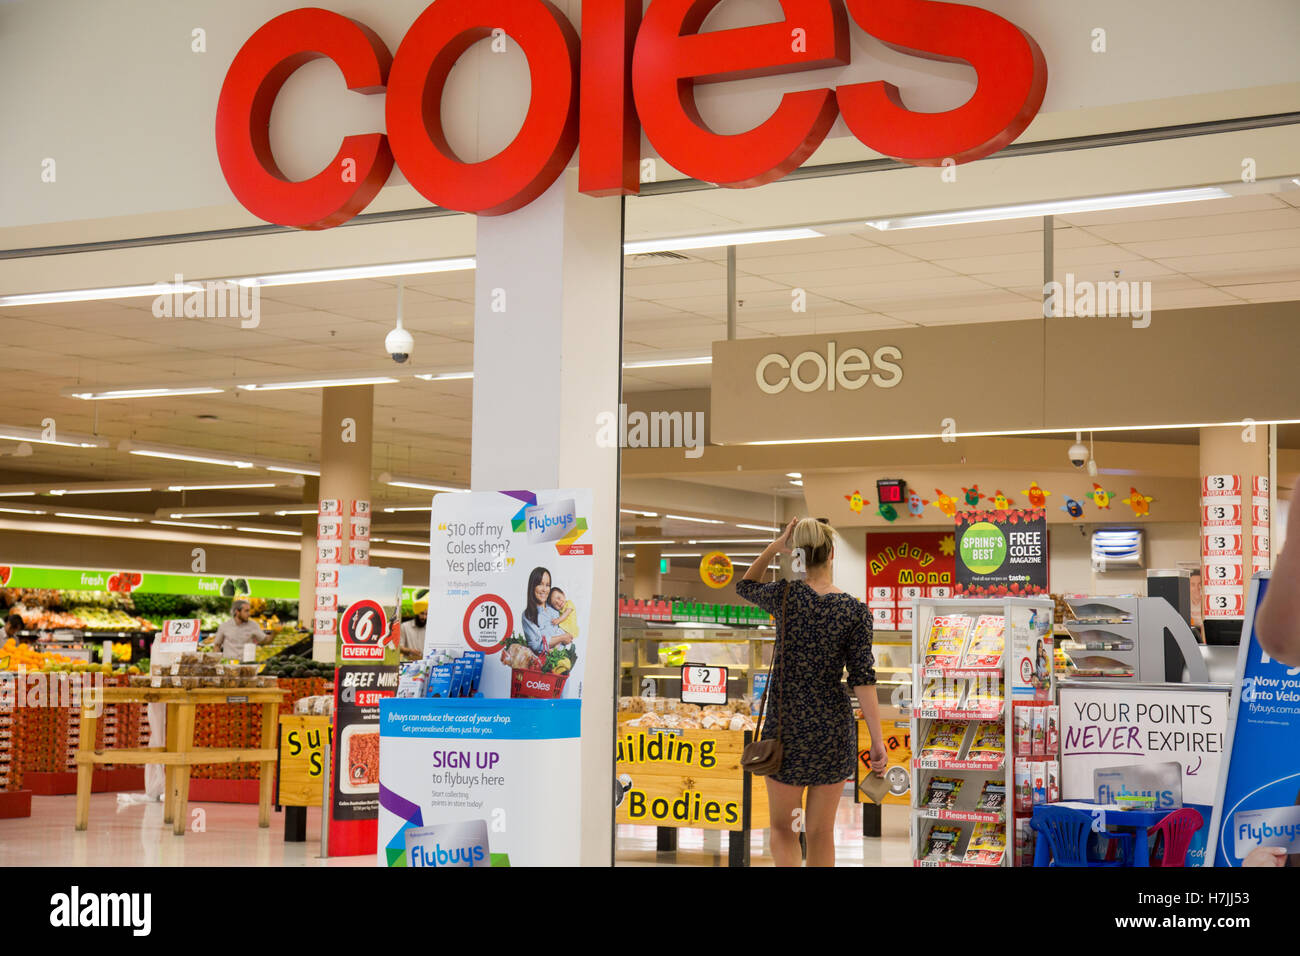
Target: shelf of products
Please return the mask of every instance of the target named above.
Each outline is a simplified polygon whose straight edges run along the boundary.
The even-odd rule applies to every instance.
[[[1014,806],[1017,762],[1013,756],[1017,714],[1025,704],[1048,705],[1053,699],[1052,603],[1043,599],[971,600],[923,599],[915,601],[911,642],[913,677],[911,721],[913,787],[910,836],[915,867],[1008,866],[1025,855]]]
[[[773,628],[732,628],[704,625],[667,627],[632,619],[623,619],[619,628],[624,696],[642,693],[647,681],[679,680],[681,667],[686,663],[726,667],[731,697],[752,697],[754,673],[770,667],[775,635]]]
[[[745,603],[736,604],[695,602],[668,598],[657,598],[648,600],[632,599],[620,596],[618,610],[619,617],[639,620],[653,625],[699,625],[704,624],[734,627],[759,627],[770,626],[774,623],[771,615],[756,606]]]

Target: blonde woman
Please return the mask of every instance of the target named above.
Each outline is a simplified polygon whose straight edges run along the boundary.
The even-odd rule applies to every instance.
[[[769,678],[767,712],[762,731],[763,739],[776,739],[779,730],[783,752],[781,769],[766,778],[770,808],[772,852],[777,866],[800,865],[799,825],[801,807],[809,867],[835,865],[834,824],[845,781],[854,777],[857,754],[856,726],[842,680],[845,669],[874,743],[870,753],[870,768],[880,773],[887,764],[875,687],[871,616],[867,605],[833,585],[834,531],[816,518],[793,519],[782,535],[765,550],[737,583],[738,596],[778,617],[779,660]],[[777,553],[789,553],[801,549],[806,575],[803,581],[762,583],[762,574]],[[780,620],[785,588],[785,621]]]

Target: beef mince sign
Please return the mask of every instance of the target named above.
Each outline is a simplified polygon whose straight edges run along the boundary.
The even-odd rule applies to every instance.
[[[244,43],[226,75],[217,108],[216,145],[224,177],[241,204],[265,221],[307,229],[335,227],[361,212],[383,187],[395,163],[423,197],[447,209],[487,215],[509,214],[535,200],[557,179],[580,144],[580,191],[597,197],[638,193],[641,130],[664,161],[691,178],[735,188],[755,187],[777,180],[802,165],[826,137],[838,115],[860,142],[885,155],[919,167],[968,162],[993,154],[1019,137],[1039,111],[1047,84],[1047,64],[1035,40],[1010,22],[982,8],[927,0],[781,0],[783,22],[700,33],[699,27],[721,0],[653,0],[643,14],[641,0],[584,0],[581,16],[582,39],[563,13],[547,0],[435,0],[413,23],[394,55],[375,32],[358,21],[316,7],[290,11],[267,22]],[[725,136],[708,129],[695,107],[693,85],[843,66],[850,62],[850,22],[892,48],[922,58],[969,63],[977,73],[977,88],[966,104],[942,113],[916,113],[904,107],[899,88],[881,81],[786,93],[772,116],[748,132]],[[386,93],[386,132],[346,136],[332,164],[311,179],[293,183],[280,172],[270,146],[269,122],[279,89],[299,67],[322,56],[333,60],[354,93]],[[532,94],[522,129],[504,150],[483,162],[462,163],[451,149],[441,123],[440,102],[450,71],[466,49],[499,29],[519,44],[528,57]],[[356,177],[340,177],[339,166],[354,161]]]

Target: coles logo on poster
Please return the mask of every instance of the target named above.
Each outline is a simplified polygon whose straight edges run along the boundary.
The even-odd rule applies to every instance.
[[[366,599],[354,603],[345,609],[340,619],[340,632],[342,639],[341,656],[343,661],[383,660],[385,653],[385,640],[388,628],[385,612],[378,602]]]
[[[1017,139],[1042,107],[1048,67],[1036,40],[1008,20],[978,6],[913,0],[780,0],[784,20],[742,28],[697,32],[720,0],[653,0],[642,14],[642,3],[595,0],[582,4],[580,31],[549,0],[436,0],[415,20],[394,55],[375,31],[357,21],[316,7],[293,10],[268,21],[244,43],[226,74],[216,109],[216,146],[223,174],[240,204],[264,220],[308,230],[341,225],[362,211],[384,186],[395,164],[424,198],[446,209],[488,215],[511,213],[534,201],[554,183],[578,149],[579,189],[592,196],[637,195],[642,132],[664,161],[687,177],[736,189],[765,185],[797,169],[822,143],[839,117],[858,140],[886,156],[920,167],[969,162],[991,155]],[[901,90],[882,80],[785,93],[773,114],[753,129],[733,135],[715,133],[699,115],[693,85],[847,66],[851,59],[850,22],[897,51],[923,58],[966,62],[976,72],[976,88],[965,104],[941,113],[914,112],[905,107]],[[279,91],[296,69],[318,57],[332,60],[353,92],[385,95],[385,132],[346,136],[333,160],[317,176],[295,183],[281,174],[271,148],[270,119]],[[503,34],[523,48],[530,69],[531,97],[522,127],[508,147],[480,163],[462,163],[450,149],[439,109],[451,71],[471,45]],[[337,174],[349,160],[355,175]]]

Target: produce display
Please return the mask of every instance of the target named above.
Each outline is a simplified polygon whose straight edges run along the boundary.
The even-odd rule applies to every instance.
[[[0,601],[5,613],[17,613],[23,620],[25,629],[35,631],[62,629],[151,632],[160,630],[165,620],[198,618],[203,631],[212,632],[230,618],[233,595],[178,595],[134,592],[27,589],[0,589]],[[297,621],[297,601],[249,597],[253,619],[265,630],[274,631]]]
[[[528,648],[526,638],[521,634],[515,634],[503,643],[502,660],[514,668],[537,669],[544,673],[552,673],[560,675],[569,673],[576,662],[577,655],[572,643],[550,649],[544,657],[540,658]],[[522,647],[527,654],[512,651],[512,647]]]
[[[751,705],[748,700],[737,700],[724,705],[696,705],[666,698],[633,696],[619,698],[619,720],[627,726],[648,729],[662,728],[683,730],[690,729],[743,731],[756,729],[756,719],[750,714]]]
[[[315,661],[310,658],[294,655],[279,655],[268,660],[261,670],[262,675],[294,679],[313,678],[333,679],[334,671],[334,664]]]

